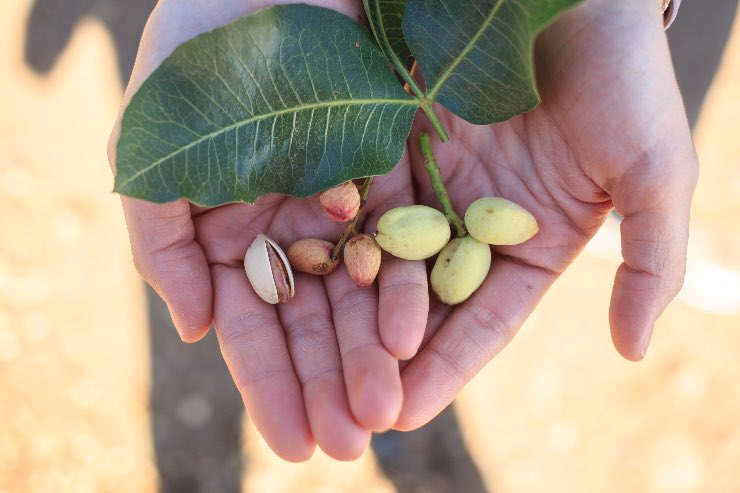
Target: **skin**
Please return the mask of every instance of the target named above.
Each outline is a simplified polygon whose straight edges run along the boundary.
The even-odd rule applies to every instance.
[[[315,197],[307,200],[265,195],[254,206],[235,204],[204,210],[180,201],[160,206],[122,196],[136,268],[166,302],[181,338],[188,343],[201,339],[214,322],[222,352],[249,414],[271,448],[287,461],[306,461],[317,446],[339,460],[353,460],[367,448],[371,430],[414,429],[441,412],[471,377],[507,344],[554,280],[572,261],[614,206],[623,216],[623,264],[616,275],[610,318],[615,347],[627,359],[638,360],[644,355],[655,320],[678,291],[684,274],[690,200],[697,176],[697,162],[654,0],[592,0],[567,14],[543,34],[537,48],[537,72],[543,104],[534,111],[503,124],[476,128],[438,109],[451,140],[434,146],[448,189],[459,212],[480,196],[500,195],[526,206],[539,220],[541,232],[525,245],[498,248],[488,279],[471,299],[453,309],[429,299],[425,263],[384,258],[376,288],[357,289],[343,268],[324,278],[296,275],[297,295],[290,303],[274,307],[259,301],[248,284],[241,265],[245,250],[256,235],[263,232],[284,246],[304,237],[338,238],[342,226],[327,220]],[[177,45],[196,35],[275,2],[224,0],[160,0],[147,24],[121,111],[144,80]],[[437,206],[412,135],[409,151],[391,174],[376,180],[370,197],[364,231],[373,231],[378,219],[387,209],[416,202]],[[330,7],[358,19],[361,9],[360,1],[318,0],[309,3]],[[111,134],[109,157],[114,169],[118,123]],[[413,132],[431,128],[420,116]],[[410,359],[401,372],[397,361]]]
[[[553,282],[570,264],[615,208],[624,218],[621,225],[623,261],[615,276],[609,315],[612,339],[619,354],[635,362],[645,357],[655,321],[683,285],[690,205],[698,174],[698,164],[656,3],[651,0],[593,0],[566,13],[537,40],[536,66],[542,102],[535,110],[502,124],[475,127],[445,112],[443,121],[451,141],[434,147],[447,188],[457,210],[462,212],[477,197],[501,196],[523,205],[537,218],[541,231],[525,244],[495,248],[491,271],[481,288],[464,304],[451,308],[432,300],[427,331],[421,352],[403,369],[404,406],[396,428],[407,431],[423,425],[443,409],[487,362],[506,346]],[[410,152],[415,181],[423,180],[424,168],[413,137]],[[431,190],[421,190],[420,203],[435,203]],[[420,118],[416,130],[432,128]]]

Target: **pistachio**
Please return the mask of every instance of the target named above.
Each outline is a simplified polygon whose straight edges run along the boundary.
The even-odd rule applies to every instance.
[[[244,261],[245,270],[251,285],[260,298],[269,303],[274,304],[285,302],[291,299],[295,293],[294,281],[290,263],[281,248],[272,240],[261,233],[255,239],[247,250]]]
[[[359,234],[350,239],[346,244],[344,248],[344,262],[350,276],[358,287],[368,287],[373,283],[379,271],[382,253],[380,248],[372,236],[365,234]]]
[[[421,260],[432,256],[440,251],[449,241],[451,234],[450,226],[444,214],[433,208],[421,205],[394,208],[388,211],[378,221],[376,239],[381,248],[395,256],[408,260]]]
[[[442,302],[451,305],[463,302],[475,292],[485,280],[491,265],[491,253],[489,245],[479,241],[471,236],[465,236],[453,240],[441,251],[431,272],[430,281],[433,290]]]
[[[359,192],[356,186],[353,182],[349,181],[342,184],[322,192],[319,197],[320,204],[331,220],[338,222],[346,222],[352,220],[359,210],[361,199]]]
[[[334,271],[339,264],[339,258],[332,258],[334,246],[331,242],[319,239],[303,239],[297,241],[290,246],[287,251],[288,258],[293,268],[298,271],[310,274],[319,275],[327,275]]]
[[[474,201],[468,208],[465,214],[465,225],[471,235],[480,241],[493,245],[514,245],[522,243],[533,237],[538,231],[537,221],[531,213],[516,203],[500,197],[485,197]]]

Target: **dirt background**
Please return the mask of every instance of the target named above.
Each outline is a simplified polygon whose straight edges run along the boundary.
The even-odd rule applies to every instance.
[[[190,347],[180,343],[159,300],[142,285],[132,267],[125,227],[105,156],[105,144],[152,0],[8,0],[0,17],[0,493],[87,492],[191,492],[328,493],[333,492],[508,493],[561,492],[740,493],[740,253],[740,22],[732,26],[737,2],[726,0],[687,1],[669,37],[702,165],[694,208],[686,287],[659,322],[647,360],[637,365],[621,360],[610,345],[606,315],[612,276],[619,262],[619,235],[616,223],[609,224],[552,290],[512,344],[471,383],[452,407],[426,428],[409,434],[388,433],[375,437],[372,449],[354,464],[337,463],[318,453],[310,462],[293,466],[273,457],[244,416],[212,337]]]

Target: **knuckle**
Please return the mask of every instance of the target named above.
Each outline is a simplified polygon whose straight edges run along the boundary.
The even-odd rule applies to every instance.
[[[456,386],[462,386],[471,380],[475,374],[475,369],[472,365],[462,363],[469,360],[471,353],[461,355],[459,351],[448,352],[447,348],[430,347],[429,349],[443,371]],[[453,346],[457,348],[466,346],[460,341]]]
[[[332,328],[332,324],[327,316],[316,314],[309,314],[301,318],[286,328],[286,334],[288,345],[302,352],[314,352],[322,350],[337,344]]]
[[[353,320],[359,323],[368,318],[372,312],[377,311],[371,308],[375,302],[375,293],[367,289],[349,289],[337,299],[332,301],[332,306],[336,318],[341,318],[344,320]]]
[[[267,382],[275,382],[281,380],[291,380],[294,376],[292,369],[286,368],[274,368],[266,367],[264,368],[258,367],[254,370],[241,372],[235,374],[235,383],[240,394],[246,399],[251,395],[251,391],[256,387]],[[277,390],[282,386],[274,384],[274,388]]]
[[[676,272],[666,280],[666,289],[670,299],[674,298],[680,292],[684,285],[686,272],[686,265],[682,261],[681,265],[676,268]]]
[[[224,321],[217,321],[218,334],[220,342],[223,347],[231,347],[243,350],[264,346],[270,336],[271,328],[274,324],[274,320],[270,317],[263,314],[243,312]]]
[[[316,387],[316,390],[321,390],[321,385],[332,380],[340,380],[342,376],[342,369],[338,366],[333,366],[306,376],[302,380],[301,384],[305,393],[308,394],[312,388]]]
[[[374,342],[366,342],[354,346],[350,348],[343,348],[342,355],[342,361],[348,361],[358,356],[362,358],[364,353],[370,352],[378,350],[382,350],[378,344]]]
[[[455,337],[447,339],[443,344],[430,344],[430,350],[440,362],[446,373],[463,384],[467,382],[504,347],[510,336],[510,332],[499,316],[490,310],[482,307],[467,307],[463,309],[471,316],[463,323],[459,323],[452,327]]]
[[[426,281],[426,277],[424,280],[404,279],[400,279],[385,283],[381,287],[383,296],[385,297],[396,298],[400,296],[414,300],[419,298],[415,295],[420,292],[425,293],[428,288]]]
[[[486,306],[478,304],[468,304],[463,309],[468,315],[475,326],[485,329],[490,333],[496,335],[500,335],[507,339],[512,330],[502,317],[498,313]]]

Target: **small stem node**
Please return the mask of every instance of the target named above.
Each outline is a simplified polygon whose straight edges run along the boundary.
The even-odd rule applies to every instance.
[[[423,111],[429,120],[436,133],[440,139],[443,143],[448,141],[449,137],[444,128],[433,108],[431,101],[424,98],[421,103],[421,107]]]

